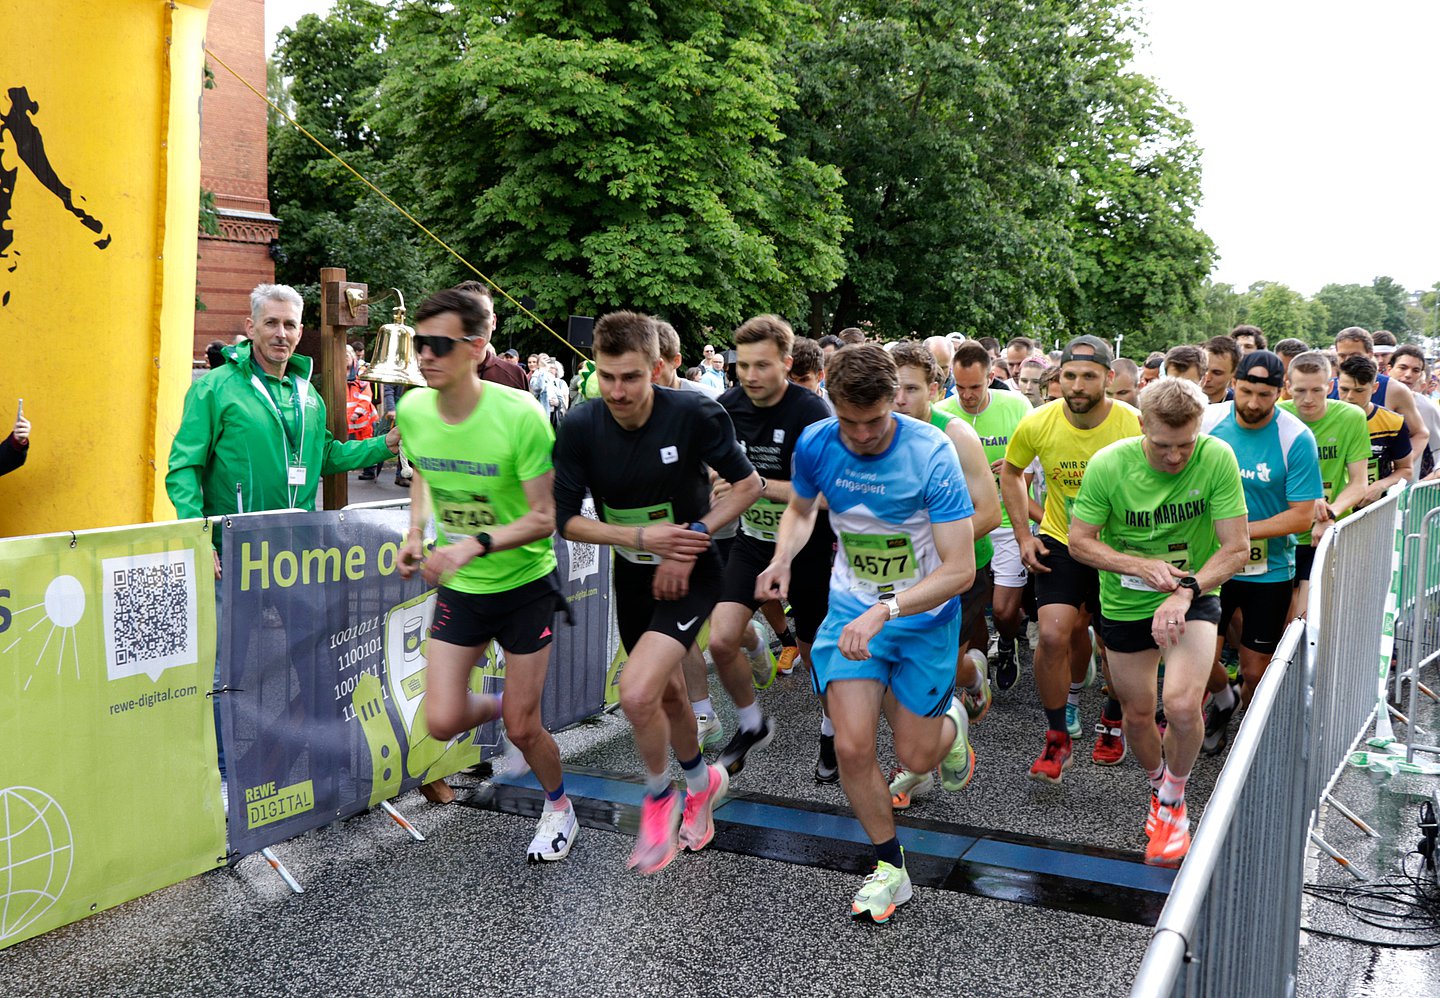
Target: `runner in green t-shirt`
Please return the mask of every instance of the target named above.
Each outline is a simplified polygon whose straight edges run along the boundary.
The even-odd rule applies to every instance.
[[[1192,382],[1169,378],[1156,381],[1140,395],[1142,437],[1113,442],[1091,457],[1072,510],[1068,547],[1075,560],[1100,570],[1100,631],[1109,651],[1110,681],[1123,707],[1123,726],[1128,744],[1145,769],[1153,792],[1147,822],[1146,863],[1176,867],[1190,846],[1183,790],[1205,736],[1202,703],[1214,653],[1221,608],[1217,589],[1243,566],[1249,554],[1247,510],[1237,459],[1225,441],[1199,433],[1207,405],[1205,396]],[[1162,740],[1154,721],[1158,663],[1163,649],[1165,660],[1165,705],[1168,724]]]
[[[1366,493],[1370,440],[1364,410],[1345,402],[1327,398],[1332,371],[1328,358],[1317,350],[1296,355],[1288,368],[1285,385],[1289,398],[1278,403],[1279,407],[1299,417],[1311,431],[1317,443],[1324,496],[1315,506],[1315,531],[1297,535],[1295,585],[1290,612],[1292,618],[1303,611],[1308,601],[1308,584],[1316,545],[1330,525],[1353,509]]]
[[[890,354],[897,366],[898,380],[894,411],[931,424],[945,432],[956,449],[975,510],[972,522],[976,568],[975,578],[969,589],[961,594],[960,640],[956,670],[956,688],[971,724],[979,722],[989,710],[992,696],[983,647],[989,642],[984,612],[990,601],[993,549],[990,534],[1000,524],[1001,506],[982,441],[964,420],[954,418],[932,404],[940,392],[940,373],[932,354],[920,341],[904,341],[894,345]],[[893,808],[904,809],[935,786],[933,771],[918,773],[899,767],[891,772],[890,790]]]
[[[469,687],[472,669],[492,639],[507,656],[503,717],[508,738],[520,750],[548,796],[527,856],[531,862],[562,860],[569,852],[580,828],[565,792],[558,746],[541,722],[540,703],[547,671],[554,613],[565,606],[555,576],[556,562],[551,539],[555,525],[551,456],[553,437],[547,417],[529,393],[481,381],[477,373],[494,313],[488,296],[452,288],[432,295],[419,306],[416,324],[420,367],[430,387],[405,393],[396,411],[405,453],[418,473],[411,494],[411,526],[398,558],[400,574],[408,579],[418,568],[426,582],[438,588],[427,651],[425,713],[431,736],[443,741],[502,715],[501,698],[473,693]],[[433,512],[437,525],[436,547],[427,556],[423,548],[424,527]]]
[[[990,357],[985,348],[975,341],[965,341],[956,348],[952,360],[956,393],[936,404],[935,409],[969,423],[979,437],[988,461],[995,472],[995,492],[999,494],[999,467],[1016,427],[1032,410],[1029,400],[1018,392],[990,389]],[[1010,689],[1019,677],[1015,641],[1021,629],[1023,596],[1028,578],[1007,510],[1002,506],[1000,528],[991,535],[994,547],[992,601],[997,640],[994,665],[996,685],[1001,692]]]

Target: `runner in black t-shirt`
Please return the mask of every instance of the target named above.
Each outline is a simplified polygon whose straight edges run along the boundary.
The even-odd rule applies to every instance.
[[[647,315],[618,311],[601,318],[594,329],[595,357],[603,405],[581,405],[562,422],[555,450],[556,521],[566,539],[613,546],[620,557],[613,563],[619,634],[629,656],[620,679],[621,706],[632,725],[636,746],[647,772],[639,835],[628,865],[648,875],[666,866],[677,852],[677,832],[686,848],[699,851],[713,838],[712,810],[728,789],[728,775],[721,766],[705,767],[679,662],[719,598],[720,564],[709,535],[714,527],[734,519],[759,496],[759,477],[737,444],[729,418],[713,399],[652,386],[653,371],[660,360],[655,324]],[[668,777],[667,743],[674,749],[688,786],[683,816]],[[704,464],[735,486],[712,510]],[[587,487],[593,497],[600,522],[580,515]]]
[[[721,754],[719,762],[733,777],[743,769],[749,751],[769,745],[774,733],[774,720],[763,716],[751,685],[761,686],[754,654],[748,662],[740,641],[760,601],[755,598],[755,580],[773,559],[779,520],[790,498],[791,454],[804,428],[829,417],[820,398],[787,382],[794,336],[790,326],[776,315],[760,315],[745,322],[735,332],[739,386],[726,392],[718,399],[733,421],[738,439],[760,476],[761,497],[741,515],[740,530],[725,564],[721,597],[712,617],[709,649],[720,677],[737,708],[739,728]],[[797,637],[808,661],[810,645],[826,612],[833,537],[827,525],[815,531],[795,561],[795,572],[789,593]],[[769,666],[768,649],[758,649],[759,660]],[[730,488],[721,483],[714,494],[721,498]],[[771,676],[766,668],[763,683],[768,686]]]

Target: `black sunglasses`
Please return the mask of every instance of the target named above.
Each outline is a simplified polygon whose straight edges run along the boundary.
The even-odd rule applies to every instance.
[[[470,342],[480,338],[476,336],[465,336],[457,339],[438,335],[414,335],[413,340],[417,353],[428,347],[435,358],[442,358],[447,357],[460,342]]]

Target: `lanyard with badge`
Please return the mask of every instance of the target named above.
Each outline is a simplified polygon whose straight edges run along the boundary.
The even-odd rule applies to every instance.
[[[302,384],[308,384],[295,379],[292,373],[287,375],[292,387],[291,402],[298,428],[298,442],[282,415],[279,402],[269,385],[254,369],[252,361],[252,383],[270,405],[279,423],[286,442],[287,474],[287,491],[290,507],[297,506],[298,489],[306,484],[306,470],[302,458],[305,432],[304,411]]]

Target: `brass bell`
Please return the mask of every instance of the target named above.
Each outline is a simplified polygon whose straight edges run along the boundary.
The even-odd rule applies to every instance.
[[[406,310],[401,296],[400,303],[393,309],[392,322],[381,326],[367,370],[359,375],[360,379],[378,383],[423,387],[427,385],[418,365],[418,356],[414,344],[415,330],[405,323]]]

